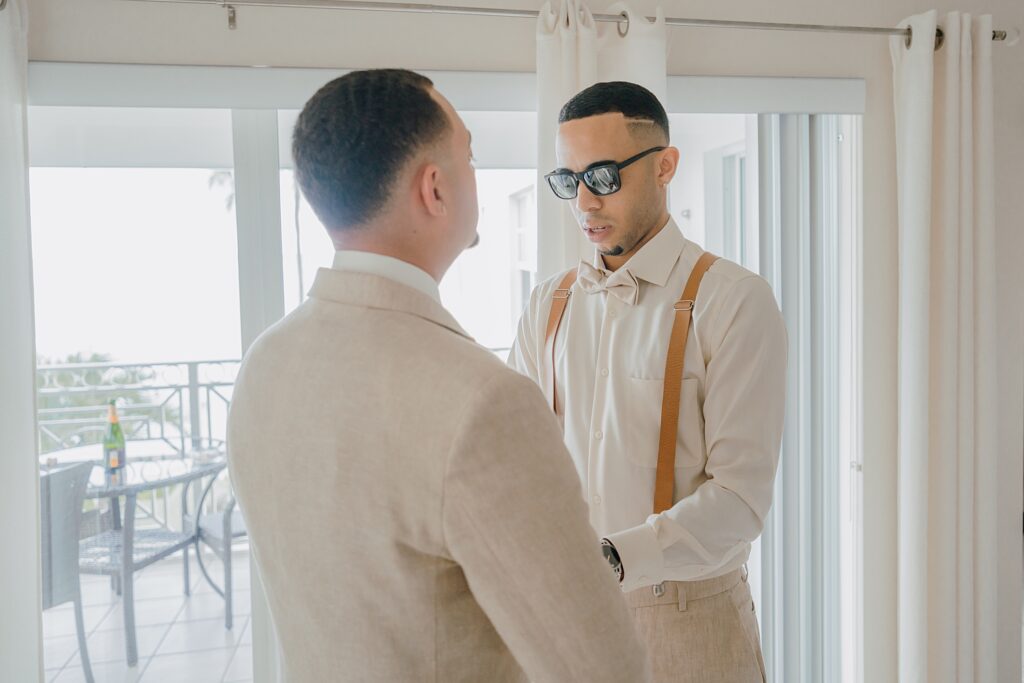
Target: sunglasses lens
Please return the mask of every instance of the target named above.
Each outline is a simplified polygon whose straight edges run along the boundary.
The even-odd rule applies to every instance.
[[[572,199],[576,197],[577,192],[578,182],[576,178],[569,174],[553,174],[546,177],[552,190],[556,196],[562,199]]]
[[[614,166],[611,165],[594,168],[586,172],[584,180],[590,190],[596,195],[607,195],[618,191],[621,186],[618,170]]]

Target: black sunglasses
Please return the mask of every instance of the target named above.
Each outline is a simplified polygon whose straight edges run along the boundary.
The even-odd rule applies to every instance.
[[[576,198],[580,180],[596,196],[605,196],[613,194],[621,189],[621,180],[620,171],[640,159],[652,153],[664,150],[666,146],[657,146],[646,150],[622,162],[606,161],[596,162],[583,171],[578,173],[565,169],[560,169],[549,173],[545,177],[554,194],[559,198],[567,200]]]

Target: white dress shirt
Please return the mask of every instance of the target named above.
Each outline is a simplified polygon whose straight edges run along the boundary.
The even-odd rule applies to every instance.
[[[692,327],[686,348],[676,458],[674,506],[659,515],[652,515],[666,355],[677,302],[702,249],[684,238],[672,220],[615,273],[608,273],[599,254],[591,264],[582,264],[556,339],[557,395],[565,439],[581,480],[595,531],[615,544],[625,571],[623,591],[671,580],[698,580],[722,575],[742,566],[749,556],[751,542],[759,536],[771,504],[783,428],[787,338],[784,322],[770,286],[760,277],[731,262],[719,259],[704,276],[695,304]],[[551,400],[551,359],[544,353],[546,327],[553,293],[564,273],[538,285],[521,320],[508,364],[535,380]]]
[[[369,252],[350,250],[337,250],[332,264],[334,270],[362,273],[381,276],[417,290],[440,302],[439,285],[426,271],[407,262],[391,257]]]

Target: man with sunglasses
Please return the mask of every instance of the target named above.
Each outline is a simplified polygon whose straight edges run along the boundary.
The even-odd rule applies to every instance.
[[[603,550],[620,581],[649,652],[656,681],[761,681],[765,678],[758,628],[744,565],[770,508],[782,434],[787,348],[785,325],[768,283],[736,264],[713,257],[683,237],[667,210],[668,186],[677,170],[679,151],[670,145],[667,113],[652,93],[634,83],[598,83],[573,97],[561,110],[556,145],[559,168],[546,176],[551,191],[570,204],[580,227],[595,247],[594,259],[538,285],[523,316],[508,363],[540,384],[561,422]]]

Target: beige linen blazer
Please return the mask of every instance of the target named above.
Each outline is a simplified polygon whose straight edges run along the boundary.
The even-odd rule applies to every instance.
[[[471,340],[442,306],[427,295],[381,276],[321,269],[306,302],[263,334],[247,353],[239,373],[228,421],[230,470],[281,644],[287,683],[339,681],[635,682],[648,680],[648,664],[623,596],[602,556],[560,428],[537,387]]]

